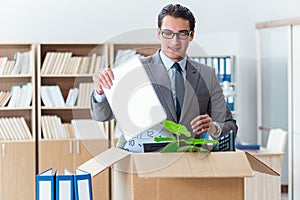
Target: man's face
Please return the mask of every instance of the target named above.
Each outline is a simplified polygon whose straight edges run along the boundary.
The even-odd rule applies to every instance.
[[[163,37],[161,33],[165,31],[171,31],[175,33],[179,32],[183,33],[190,32],[189,21],[182,18],[175,18],[171,16],[168,15],[163,18],[162,22],[161,29],[158,29],[158,38],[161,42],[161,48],[164,54],[175,62],[177,62],[183,59],[186,53],[189,43],[189,42],[193,40],[194,32],[194,31],[185,39],[179,39],[176,34],[174,36],[172,39],[167,39]]]

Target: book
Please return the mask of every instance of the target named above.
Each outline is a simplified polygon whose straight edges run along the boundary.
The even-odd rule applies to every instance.
[[[71,123],[63,123],[62,125],[64,130],[66,134],[66,137],[69,138],[75,138],[75,135],[73,127]]]
[[[60,66],[61,62],[63,58],[63,53],[59,52],[56,53],[56,58],[54,63],[49,72],[49,74],[57,74],[57,72]]]
[[[56,200],[73,200],[74,198],[74,176],[71,172],[66,169],[64,169],[64,174],[61,174],[57,173],[56,178],[56,189]]]
[[[45,106],[50,107],[65,107],[65,103],[64,98],[60,89],[58,85],[54,85],[48,86],[44,85],[46,86],[41,86],[41,97],[43,102]]]
[[[24,99],[22,105],[24,107],[29,107],[31,103],[33,94],[33,90],[32,83],[27,83],[26,85],[25,83],[26,91],[24,97]]]
[[[10,138],[12,139],[10,140],[17,140],[21,139],[18,137],[20,137],[18,131],[17,133],[13,130],[15,130],[14,127],[14,126],[11,121],[11,118],[7,117],[3,118],[4,120],[4,122],[6,127],[7,133],[8,133]]]
[[[11,93],[8,91],[1,91],[1,94],[0,107],[4,107],[10,99],[11,97]]]
[[[60,117],[56,116],[55,117],[55,122],[56,128],[58,132],[57,131],[58,135],[58,139],[63,139],[67,138],[67,136],[64,129],[62,125],[62,121]]]
[[[43,104],[47,107],[53,107],[54,105],[51,100],[50,96],[50,92],[48,92],[48,86],[41,86],[41,97]]]
[[[82,62],[80,66],[79,71],[77,73],[81,74],[85,74],[88,73],[90,65],[90,57],[85,56],[83,57],[82,58]]]
[[[96,60],[97,56],[96,53],[92,53],[90,60],[90,66],[89,67],[88,74],[93,74],[95,70]]]
[[[25,140],[25,138],[22,131],[17,122],[15,118],[16,117],[8,117],[6,120],[6,122],[9,128],[9,133],[13,139],[14,140]]]
[[[53,99],[54,105],[57,107],[65,107],[65,101],[60,88],[58,85],[54,85],[56,86],[52,86],[51,89],[51,95]]]
[[[21,128],[25,136],[25,138],[31,140],[32,138],[32,136],[29,128],[28,125],[27,125],[25,120],[24,117],[18,117],[17,120],[19,124],[19,125]]]
[[[6,57],[1,57],[0,60],[0,74],[4,74],[6,64],[8,60],[8,58]]]
[[[11,73],[12,74],[20,74],[22,65],[22,53],[20,52],[16,52],[14,56],[15,64],[13,69]]]
[[[102,56],[97,56],[96,59],[95,67],[94,68],[93,73],[96,73],[101,71],[103,63],[104,63],[104,59],[103,61]]]
[[[92,194],[92,187],[91,174],[85,171],[80,169],[76,169],[76,175],[74,175],[74,184],[75,200],[91,200],[93,199]]]
[[[27,52],[23,52],[22,55],[22,64],[20,70],[20,72],[18,73],[23,74],[28,74],[30,71],[30,67],[33,67],[29,65],[32,63],[30,63],[31,59],[30,61],[31,52],[29,51]]]
[[[93,83],[84,82],[79,84],[79,91],[77,103],[77,106],[89,107],[90,99],[89,99],[94,89],[94,83]]]
[[[46,56],[43,63],[41,71],[42,74],[48,74],[48,73],[53,65],[55,61],[56,57],[56,53],[54,52],[47,52]]]
[[[48,132],[46,125],[46,118],[45,120],[46,116],[41,116],[41,124],[42,138],[45,139],[49,139],[48,134],[47,136]]]
[[[7,60],[4,71],[3,72],[4,75],[12,74],[11,73],[15,64],[15,60]]]
[[[0,140],[7,140],[6,134],[5,134],[3,129],[2,126],[1,117],[0,119]]]
[[[78,96],[79,92],[79,89],[75,87],[74,88],[70,88],[67,96],[66,102],[66,106],[75,106]]]
[[[40,173],[41,174],[36,175],[36,199],[39,200],[55,200],[55,178],[57,173],[57,169],[53,172],[52,168],[51,168],[47,170]]]
[[[60,65],[59,66],[57,73],[58,74],[63,74],[67,65],[67,64],[69,61],[72,55],[72,53],[70,52],[66,52],[63,54],[63,58]]]
[[[16,102],[17,104],[20,94],[20,90],[21,90],[20,86],[12,86],[11,89],[11,91],[10,91],[12,95],[9,102],[8,103],[8,107],[16,107]]]
[[[6,125],[5,120],[4,118],[0,118],[0,129],[1,129],[4,140],[12,140],[11,136],[10,138],[9,129],[8,131]]]

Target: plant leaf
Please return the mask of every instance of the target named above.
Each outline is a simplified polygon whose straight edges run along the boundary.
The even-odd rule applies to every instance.
[[[176,141],[176,139],[171,137],[155,137],[154,140],[156,142],[161,142],[168,141],[172,142]]]
[[[177,142],[173,142],[169,144],[164,147],[160,152],[164,153],[167,152],[176,152],[179,147]]]
[[[199,139],[191,138],[187,140],[183,140],[181,141],[186,143],[187,144],[192,145],[203,144],[201,145],[211,143],[215,145],[219,143],[217,140],[200,139]]]
[[[178,135],[180,135],[179,131],[180,127],[180,125],[175,123],[175,122],[169,120],[165,120],[163,123],[164,127],[168,129],[171,133]]]
[[[187,137],[191,137],[191,134],[184,125],[180,125],[179,130],[179,132]]]
[[[164,127],[168,129],[171,133],[178,135],[181,135],[182,134],[188,137],[192,136],[191,135],[191,134],[184,125],[178,124],[174,122],[169,120],[165,120],[163,123]]]

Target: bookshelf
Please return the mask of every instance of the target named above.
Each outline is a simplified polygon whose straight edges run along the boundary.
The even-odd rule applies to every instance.
[[[9,93],[11,95],[4,97],[2,95],[0,111],[0,141],[1,145],[0,168],[0,199],[34,199],[35,195],[35,159],[35,143],[36,133],[35,128],[36,122],[35,114],[36,110],[35,97],[35,65],[34,61],[35,57],[35,48],[33,44],[27,43],[0,43],[0,94]]]
[[[108,44],[94,43],[42,43],[37,45],[37,111],[38,171],[41,172],[52,167],[57,168],[62,172],[64,168],[68,168],[72,173],[80,165],[94,156],[106,150],[109,145],[107,138],[108,132],[108,127],[106,123],[100,124],[103,126],[102,137],[88,138],[80,138],[75,135],[75,128],[71,121],[78,120],[91,120],[89,102],[93,86],[93,74],[102,67],[108,66]],[[109,169],[93,178],[93,193],[94,199],[109,199]],[[70,93],[70,89],[76,88],[78,94],[77,99],[73,99],[73,104],[65,105]],[[86,125],[85,130],[88,133],[92,132],[96,134],[101,131],[91,129],[90,125]],[[72,131],[67,134],[67,132],[64,126],[71,126]]]

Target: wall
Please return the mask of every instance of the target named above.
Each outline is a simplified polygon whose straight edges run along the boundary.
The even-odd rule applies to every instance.
[[[162,7],[171,1],[162,0],[158,1],[142,1],[138,0],[116,1],[92,0],[87,1],[79,0],[62,0],[58,1],[48,0],[31,0],[23,1],[12,0],[1,2],[0,22],[1,26],[0,37],[0,42],[47,42],[52,41],[56,42],[65,41],[105,41],[109,40],[122,41],[141,41],[156,42],[155,30],[156,26],[156,16]],[[238,84],[237,91],[238,102],[237,103],[239,132],[240,139],[249,142],[255,142],[257,129],[256,116],[256,46],[255,23],[258,22],[299,16],[297,8],[300,8],[300,1],[294,0],[257,0],[247,1],[229,0],[225,1],[215,0],[208,1],[200,0],[196,1],[188,0],[181,3],[190,8],[196,16],[197,21],[195,43],[209,54],[235,54],[237,58],[237,80]]]

